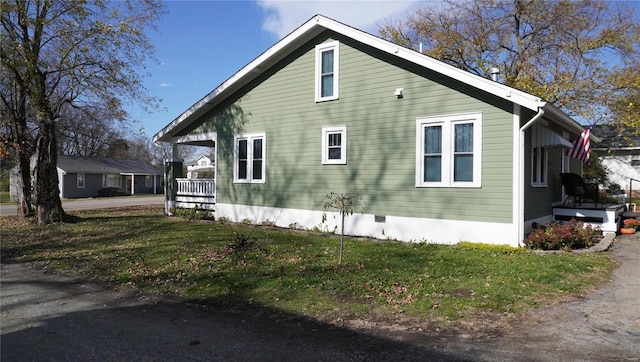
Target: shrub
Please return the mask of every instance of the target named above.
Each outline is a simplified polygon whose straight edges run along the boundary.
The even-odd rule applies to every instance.
[[[600,228],[584,224],[583,222],[573,219],[564,224],[556,222],[552,222],[534,229],[527,237],[524,241],[524,245],[530,249],[553,250],[567,250],[587,248],[592,246],[601,239],[602,234]]]
[[[636,231],[640,231],[640,220],[632,219],[625,219],[623,222],[624,227],[627,228],[632,228],[636,230]]]

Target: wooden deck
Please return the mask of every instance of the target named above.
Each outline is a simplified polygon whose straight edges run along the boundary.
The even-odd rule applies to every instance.
[[[603,232],[617,232],[622,222],[622,218],[626,206],[618,204],[603,204],[583,203],[574,205],[572,204],[553,206],[553,219],[556,221],[567,221],[574,219],[581,221],[593,226],[599,226]]]

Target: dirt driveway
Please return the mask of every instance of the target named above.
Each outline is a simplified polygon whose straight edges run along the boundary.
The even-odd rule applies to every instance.
[[[580,299],[525,315],[504,317],[489,316],[445,335],[431,332],[408,331],[399,326],[390,326],[383,331],[357,330],[289,317],[263,310],[260,316],[243,313],[223,312],[185,302],[133,295],[78,279],[55,275],[17,264],[1,264],[0,297],[1,318],[0,357],[1,361],[233,361],[618,361],[640,361],[640,235],[618,237],[609,252],[619,265],[609,282]]]

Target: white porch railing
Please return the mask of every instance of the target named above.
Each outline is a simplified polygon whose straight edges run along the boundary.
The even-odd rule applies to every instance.
[[[215,179],[197,179],[177,178],[177,195],[182,196],[190,196],[211,197],[215,197]]]

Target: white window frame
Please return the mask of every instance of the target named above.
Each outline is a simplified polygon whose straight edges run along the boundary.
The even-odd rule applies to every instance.
[[[77,188],[85,188],[86,180],[86,178],[85,173],[78,173],[76,174],[77,178]]]
[[[315,102],[321,102],[339,99],[339,41],[333,41],[321,44],[315,46]],[[321,90],[322,84],[321,80],[322,74],[322,54],[328,51],[333,51],[333,91],[332,95],[323,97]]]
[[[531,187],[548,187],[548,146],[541,146],[538,138],[543,136],[541,136],[534,127],[531,134],[532,136],[531,143]],[[541,165],[540,161],[544,166],[543,171],[539,166]]]
[[[446,187],[479,188],[482,184],[482,113],[472,113],[419,118],[416,121],[416,164],[415,187]],[[470,122],[473,126],[473,181],[454,181],[454,130],[456,124],[467,124]],[[436,182],[424,181],[424,131],[425,127],[434,126],[439,125],[442,127],[441,174],[441,180]]]
[[[322,129],[322,164],[347,164],[347,126],[345,125],[338,126],[324,127]],[[341,134],[341,146],[340,144],[341,155],[340,159],[329,159],[329,136],[334,134]]]
[[[234,183],[266,183],[266,149],[267,145],[266,138],[266,132],[260,133],[240,134],[235,136],[234,143]],[[261,171],[262,179],[253,179],[253,140],[262,139],[262,160]],[[238,165],[239,161],[239,151],[238,146],[240,140],[247,140],[247,179],[239,179],[239,169]]]
[[[116,187],[121,188],[122,186],[122,179],[121,175],[113,174],[103,174],[102,181],[102,187],[104,188],[109,187]],[[114,177],[115,177],[115,179],[116,185],[114,186],[113,185],[109,186],[107,181],[109,176]]]

